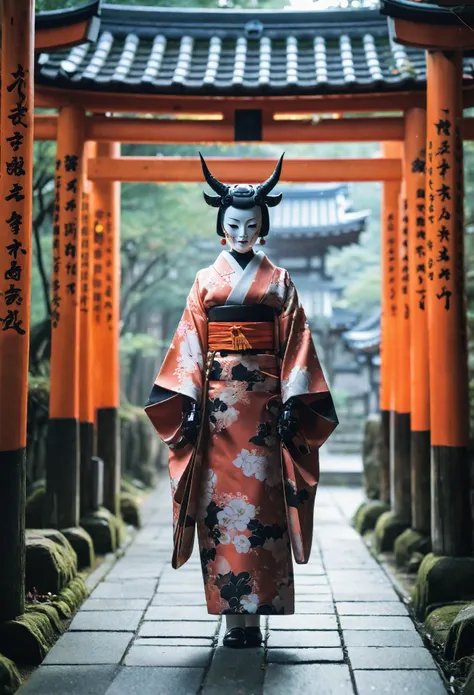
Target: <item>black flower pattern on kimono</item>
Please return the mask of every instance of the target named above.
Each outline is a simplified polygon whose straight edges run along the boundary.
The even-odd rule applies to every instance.
[[[302,504],[309,499],[308,489],[304,488],[297,490],[295,485],[291,481],[287,480],[285,483],[285,496],[287,505],[291,507],[297,507]]]
[[[283,529],[278,524],[264,525],[256,519],[252,519],[247,526],[248,530],[253,534],[249,537],[249,541],[252,548],[264,545],[266,541],[271,539],[276,540],[283,538]]]
[[[222,375],[222,368],[220,363],[218,360],[214,359],[212,365],[209,378],[212,381],[218,381],[221,379]]]
[[[232,572],[225,576],[229,581],[221,587],[220,596],[229,603],[230,610],[225,610],[224,613],[241,612],[241,606],[240,601],[242,597],[250,595],[252,591],[250,584],[251,576],[249,572],[241,572],[236,575]]]
[[[211,549],[201,548],[200,553],[201,564],[203,575],[205,582],[207,582],[208,576],[208,563],[215,560],[216,554],[216,549],[214,548]]]
[[[258,424],[257,429],[257,434],[249,439],[249,443],[252,443],[260,447],[264,447],[269,448],[275,444],[275,432],[271,422],[264,422]]]
[[[221,533],[218,527],[218,520],[217,516],[218,512],[222,511],[222,508],[217,505],[214,501],[211,501],[206,510],[206,515],[204,523],[209,528],[209,532],[208,536],[212,539],[215,545],[219,545]]]
[[[258,370],[250,370],[248,369],[241,363],[233,367],[231,372],[233,380],[245,382],[248,384],[246,390],[252,391],[254,384],[265,381],[265,376]]]

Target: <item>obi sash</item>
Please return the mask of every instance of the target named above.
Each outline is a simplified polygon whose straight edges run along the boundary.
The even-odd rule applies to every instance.
[[[269,321],[253,322],[234,322],[230,321],[220,322],[210,321],[208,325],[208,344],[209,350],[218,352],[223,351],[233,351],[237,352],[249,350],[268,351],[275,351],[274,328],[274,323]]]

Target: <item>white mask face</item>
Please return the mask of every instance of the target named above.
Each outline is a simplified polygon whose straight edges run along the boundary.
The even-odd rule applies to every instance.
[[[223,222],[223,227],[226,239],[232,249],[239,253],[246,253],[252,249],[258,238],[262,225],[262,212],[260,207],[256,206],[250,209],[239,209],[234,207],[230,207],[225,210]]]

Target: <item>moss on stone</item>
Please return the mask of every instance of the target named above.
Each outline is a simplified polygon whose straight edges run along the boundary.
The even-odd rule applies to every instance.
[[[65,537],[59,531],[49,530],[28,530],[26,534],[26,570],[25,587],[27,592],[35,589],[40,593],[49,593],[56,594],[73,579],[76,574],[77,568],[76,554]]]
[[[21,685],[21,678],[15,664],[9,659],[1,654],[0,655],[0,695],[13,695]]]
[[[79,570],[89,567],[91,567],[95,559],[94,546],[91,536],[82,527],[73,527],[75,528],[62,529],[62,533],[70,543],[76,554],[77,558],[77,565]]]
[[[401,520],[391,511],[388,511],[380,515],[375,526],[374,541],[375,550],[378,552],[388,552],[393,550],[394,544],[397,537],[407,528],[407,524]]]
[[[394,544],[395,559],[398,566],[414,570],[419,569],[412,565],[408,567],[414,553],[418,553],[424,556],[431,551],[431,542],[430,538],[408,527],[397,539]]]
[[[105,508],[101,507],[100,509],[89,514],[81,520],[81,525],[91,536],[96,554],[106,554],[114,551],[119,547],[123,540],[125,533],[125,528],[122,520],[117,517]]]
[[[471,603],[461,608],[453,619],[452,623],[450,627],[446,644],[445,653],[446,658],[452,660],[457,660],[474,654],[474,604]]]
[[[388,511],[388,505],[378,500],[372,500],[362,503],[357,510],[354,517],[354,528],[362,535],[368,531],[374,529],[379,518],[382,514]]]
[[[450,603],[474,600],[474,558],[437,557],[431,553],[426,555],[419,569],[412,595],[414,609],[420,619],[424,620],[434,607]]]
[[[36,489],[26,498],[26,527],[36,529],[43,527],[45,518],[45,509],[46,491],[44,486]]]
[[[368,498],[374,500],[378,499],[380,492],[380,470],[382,454],[381,452],[382,440],[382,432],[381,419],[380,415],[372,414],[367,418],[364,428],[362,453],[363,463],[363,472],[365,493]]]
[[[54,643],[57,635],[51,624],[49,617],[43,613],[35,612],[27,612],[14,620],[8,621],[0,624],[0,652],[17,663],[37,665],[41,662]]]
[[[474,695],[474,661],[469,670],[466,681],[463,688],[462,687],[461,695]]]
[[[425,630],[433,642],[444,649],[447,641],[449,630],[454,620],[458,614],[463,608],[465,604],[451,604],[434,609],[430,614],[429,614],[424,625]]]
[[[61,617],[67,619],[77,610],[88,595],[88,589],[82,577],[77,576],[69,585],[62,590],[59,595],[53,597],[51,602]]]
[[[61,620],[62,618],[57,608],[51,603],[34,603],[26,606],[25,611],[27,613],[39,613],[45,615],[49,620],[53,629],[60,635],[64,630],[63,625]]]
[[[120,509],[122,518],[125,523],[133,526],[136,528],[141,528],[140,506],[138,497],[127,493],[121,493],[120,500]]]

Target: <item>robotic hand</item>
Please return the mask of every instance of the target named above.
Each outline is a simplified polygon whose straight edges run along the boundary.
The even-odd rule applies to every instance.
[[[299,424],[297,397],[293,398],[290,398],[285,404],[279,416],[277,424],[277,430],[280,437],[284,443],[290,442],[297,433]]]
[[[186,401],[183,412],[184,417],[182,425],[183,447],[187,444],[195,445],[196,444],[199,432],[201,417],[200,409],[195,401],[191,399],[186,399]]]

